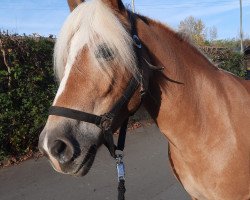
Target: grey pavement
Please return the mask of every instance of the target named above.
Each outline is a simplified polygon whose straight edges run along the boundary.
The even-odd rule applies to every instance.
[[[25,162],[20,165],[0,170],[0,200],[117,200],[117,183],[115,163],[104,146],[99,151],[94,164],[88,175],[82,178],[77,178],[66,175],[59,174],[54,171],[46,159],[42,158],[36,161],[32,160]],[[126,176],[126,200],[190,200],[188,195],[172,174],[168,160],[167,151],[167,142],[164,136],[162,136],[154,124],[152,126],[135,130],[128,134],[125,152]]]

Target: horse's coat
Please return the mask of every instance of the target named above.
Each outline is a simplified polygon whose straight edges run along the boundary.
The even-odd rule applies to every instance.
[[[250,123],[249,119],[250,111],[250,83],[217,68],[203,55],[194,47],[176,33],[165,26],[148,18],[138,15],[136,24],[139,37],[143,44],[143,52],[140,56],[148,59],[154,66],[162,66],[166,69],[162,72],[148,72],[148,94],[144,100],[144,104],[164,135],[168,138],[171,163],[177,177],[187,191],[194,199],[203,200],[250,200]],[[69,0],[72,12],[62,29],[55,48],[55,70],[61,83],[53,105],[72,108],[99,115],[107,112],[115,101],[123,94],[124,89],[136,70],[136,65],[131,37],[128,32],[130,31],[128,15],[120,0],[95,0],[81,4],[74,10],[74,6],[79,4]],[[87,173],[94,159],[94,153],[89,160],[85,161],[88,150],[94,146],[99,147],[102,142],[102,135],[98,128],[90,124],[67,119],[62,117],[50,116],[43,132],[40,137],[40,145],[42,150],[48,154],[54,166],[58,171],[70,174],[75,174],[77,168],[83,163],[83,168],[78,175],[83,175]],[[120,117],[116,122],[120,124],[130,111],[136,108],[139,103],[139,90],[131,100],[127,108],[122,111]],[[99,59],[95,54],[104,42],[114,53],[114,59]],[[54,142],[60,140],[61,144],[56,146]],[[75,150],[80,151],[80,155],[76,155]]]

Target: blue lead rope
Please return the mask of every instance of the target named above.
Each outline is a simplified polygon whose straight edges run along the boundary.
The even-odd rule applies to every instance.
[[[118,179],[118,200],[125,200],[125,194],[126,190],[125,185],[125,166],[123,160],[123,156],[122,154],[118,154],[116,158],[117,173]]]
[[[122,155],[118,155],[116,159],[117,163],[117,170],[118,182],[122,180],[125,180],[125,168],[124,163],[122,159],[123,159],[123,156]]]
[[[117,146],[115,153],[116,163],[117,172],[118,182],[118,200],[125,200],[125,194],[126,190],[125,185],[125,166],[123,160],[123,152],[125,145],[126,134],[127,130],[128,122],[129,119],[126,119],[122,125],[119,132],[119,136]]]

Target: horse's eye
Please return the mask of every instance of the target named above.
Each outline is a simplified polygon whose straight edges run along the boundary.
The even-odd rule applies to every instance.
[[[95,55],[97,59],[100,58],[107,60],[105,61],[110,61],[114,59],[114,52],[111,48],[110,49],[106,43],[102,43],[104,44],[99,45],[96,51],[95,50]]]

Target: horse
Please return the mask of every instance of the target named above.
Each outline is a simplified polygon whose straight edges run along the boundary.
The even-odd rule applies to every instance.
[[[71,12],[63,26],[57,39],[54,52],[54,70],[59,83],[59,88],[53,102],[53,106],[89,113],[93,116],[102,116],[110,111],[115,103],[123,96],[132,78],[139,85],[125,104],[123,104],[109,126],[114,131],[118,129],[129,115],[133,113],[143,104],[161,131],[169,141],[169,158],[174,173],[176,177],[193,199],[200,200],[250,200],[250,139],[249,135],[250,127],[249,119],[250,111],[250,82],[235,76],[214,66],[199,50],[186,39],[165,25],[149,18],[138,14],[132,14],[124,5],[121,0],[94,0],[85,2],[81,0],[68,0]],[[94,123],[78,120],[58,114],[51,114],[39,138],[39,149],[47,156],[55,170],[61,173],[77,176],[83,176],[89,172],[98,149],[103,144],[109,145],[101,128]],[[141,45],[136,43],[131,33],[135,29]],[[142,99],[141,91],[143,87],[146,92]],[[154,70],[154,66],[160,66],[161,70]],[[131,18],[135,18],[133,24]]]

